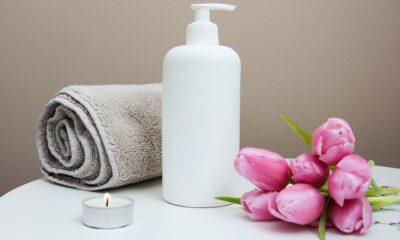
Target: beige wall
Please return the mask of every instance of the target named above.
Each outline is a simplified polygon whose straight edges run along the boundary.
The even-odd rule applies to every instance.
[[[221,43],[235,48],[242,58],[242,146],[250,145],[268,148],[287,156],[294,156],[307,150],[278,117],[280,113],[287,114],[310,131],[328,117],[335,116],[347,119],[353,126],[357,139],[357,152],[381,165],[400,167],[399,149],[400,145],[400,0],[293,0],[245,1],[229,1],[239,6],[234,13],[215,13],[213,19],[219,24]],[[166,51],[172,47],[183,43],[186,24],[192,20],[192,12],[188,9],[191,1],[119,0],[0,0],[0,194],[33,179],[41,177],[34,140],[34,131],[37,118],[44,104],[62,87],[71,84],[138,83],[160,82],[162,58]]]

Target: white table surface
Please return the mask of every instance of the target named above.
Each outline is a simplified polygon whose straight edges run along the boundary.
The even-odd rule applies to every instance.
[[[81,224],[81,201],[88,197],[101,195],[104,193],[89,192],[68,188],[51,183],[43,179],[40,179],[21,186],[7,193],[0,198],[0,239],[39,239],[43,240],[52,239],[62,240],[93,239],[99,240],[104,239],[110,240],[119,239],[172,239],[176,240],[185,239],[216,239],[265,240],[272,239],[276,240],[287,239],[317,239],[317,229],[307,226],[297,226],[279,221],[273,222],[251,222],[238,205],[215,208],[188,208],[176,206],[165,202],[161,197],[161,178],[110,191],[111,195],[123,195],[131,197],[135,200],[134,224],[120,229],[106,230],[92,229]],[[363,237],[342,234],[333,229],[328,230],[327,239],[400,239],[400,225],[391,226],[384,224],[374,225]],[[400,169],[381,167],[375,167],[373,172],[378,184],[400,184]],[[396,211],[383,211],[374,213],[374,219],[383,222],[400,222],[400,206],[395,206]]]

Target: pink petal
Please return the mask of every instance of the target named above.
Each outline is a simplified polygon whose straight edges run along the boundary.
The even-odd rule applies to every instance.
[[[329,211],[329,218],[340,231],[348,233],[356,232],[365,233],[372,225],[372,209],[366,198],[364,197],[359,199],[347,200],[345,201],[343,207],[336,204],[333,205]]]
[[[323,141],[322,152],[322,154],[326,153],[330,148],[341,145],[345,143],[350,142],[344,137],[343,136],[343,130],[341,129],[330,129],[322,132],[321,131],[321,136]]]
[[[270,200],[273,193],[269,193],[263,192],[257,189],[254,189],[254,190],[246,193],[242,196],[241,201],[243,208],[247,213],[250,218],[251,219],[257,221],[267,221],[274,220],[276,219],[273,215],[272,216],[268,210],[268,203]]]
[[[235,167],[238,173],[246,178],[251,182],[261,189],[265,191],[278,191],[286,187],[289,182],[290,178],[290,169],[286,161],[280,155],[264,149],[252,148],[243,148],[239,153],[235,162]]]
[[[371,169],[368,163],[365,159],[358,155],[353,154],[353,155],[347,157],[338,163],[337,167],[344,169],[348,172],[355,173],[370,178],[371,174]]]
[[[292,175],[296,183],[305,183],[310,184],[318,188],[324,184],[329,174],[329,170],[327,165],[321,161],[313,154],[309,153],[304,153],[306,154],[302,154],[295,159],[291,159],[290,166]]]
[[[312,136],[312,145],[313,153],[317,155],[318,156],[320,156],[322,153],[323,140],[321,135],[320,132],[321,132],[320,130],[316,130]]]
[[[362,197],[362,211],[363,227],[360,229],[360,233],[363,234],[372,226],[372,208],[368,201],[365,197]]]
[[[315,188],[308,184],[296,184],[286,188],[279,193],[275,198],[275,205],[270,207],[274,210],[270,210],[273,215],[285,221],[294,223],[302,225],[306,225],[316,220],[321,214],[324,204],[324,199],[322,195]]]
[[[320,160],[324,162],[328,165],[333,165],[340,161],[343,157],[352,153],[354,149],[354,143],[346,143],[346,144],[330,148],[327,152],[326,154],[321,155]]]
[[[352,130],[349,123],[343,119],[339,118],[329,118],[327,122],[328,129],[329,128],[341,128],[345,129],[350,138],[351,142],[355,142],[355,138]]]
[[[270,201],[268,203],[268,209],[271,214],[277,218],[287,222],[289,222],[287,218],[280,213],[277,207],[276,201],[276,197],[278,193],[279,192],[273,192],[271,196]]]
[[[344,120],[339,118],[329,118],[327,121],[315,130],[312,136],[312,145],[313,153],[319,156],[322,156],[328,153],[332,148],[342,146],[349,143],[355,144],[355,140],[354,135],[351,129],[349,124]],[[335,157],[336,153],[330,153],[335,156],[326,156],[321,158],[325,163],[330,164],[335,164],[345,155]],[[352,153],[352,149],[348,154]],[[354,150],[354,144],[353,147]],[[334,157],[334,159],[331,158]]]
[[[339,206],[343,206],[344,200],[344,191],[342,190],[343,182],[343,173],[339,170],[335,170],[328,178],[328,186],[330,195],[335,201]]]

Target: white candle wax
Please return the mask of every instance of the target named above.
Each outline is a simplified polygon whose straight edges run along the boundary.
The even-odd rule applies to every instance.
[[[128,205],[132,202],[124,198],[116,197],[114,197],[109,201],[108,208],[123,207]],[[88,206],[100,208],[107,208],[104,200],[102,197],[97,197],[95,198],[91,198],[86,200],[84,204]]]
[[[133,219],[133,200],[129,198],[125,197],[118,197],[114,196],[108,200],[108,206],[106,200],[102,197],[95,197],[86,199],[82,202],[83,216],[83,223],[89,227],[98,228],[117,228],[126,226],[132,223]]]

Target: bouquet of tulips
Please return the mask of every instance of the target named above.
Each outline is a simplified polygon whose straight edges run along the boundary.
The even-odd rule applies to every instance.
[[[400,197],[396,195],[400,192],[400,188],[381,187],[376,184],[371,175],[371,169],[375,163],[354,154],[355,142],[355,137],[350,126],[345,120],[337,118],[331,118],[317,128],[311,136],[290,119],[281,114],[281,117],[312,150],[308,153],[304,153],[296,158],[290,160],[290,165],[280,154],[264,149],[247,147],[240,150],[234,164],[237,172],[256,186],[255,190],[245,193],[241,198],[229,197],[216,197],[216,199],[242,205],[244,210],[252,220],[261,221],[281,220],[300,225],[318,225],[320,239],[325,239],[325,228],[327,221],[341,231],[347,233],[365,233],[372,225],[372,212],[386,206],[400,203]]]

